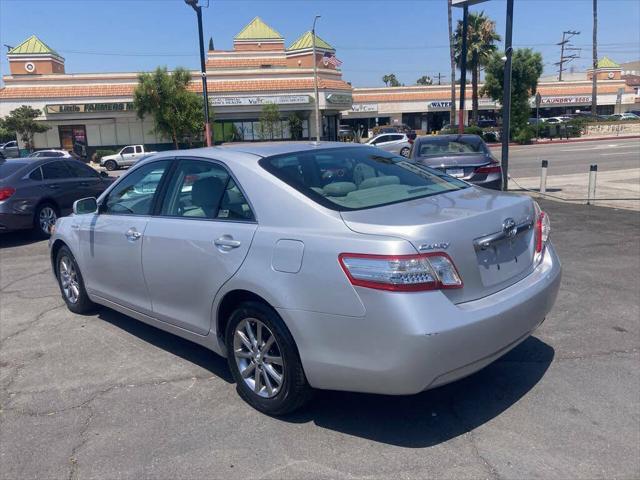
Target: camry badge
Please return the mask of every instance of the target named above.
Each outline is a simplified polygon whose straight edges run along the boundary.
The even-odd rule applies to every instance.
[[[450,244],[449,242],[435,242],[437,243],[433,243],[423,244],[419,246],[419,251],[438,250],[445,250],[449,248]]]

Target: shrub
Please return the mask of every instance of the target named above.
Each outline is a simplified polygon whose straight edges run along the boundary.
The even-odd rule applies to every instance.
[[[522,145],[530,144],[532,139],[535,135],[535,130],[530,126],[526,126],[519,129],[513,137],[514,141]]]
[[[495,143],[499,141],[499,135],[497,131],[485,131],[482,136],[484,141],[488,143]]]
[[[465,127],[464,132],[466,134],[471,134],[481,136],[483,135],[483,129],[480,127],[473,125],[471,126]]]
[[[95,161],[100,161],[102,157],[115,154],[118,153],[114,150],[106,149],[97,149],[95,153]]]

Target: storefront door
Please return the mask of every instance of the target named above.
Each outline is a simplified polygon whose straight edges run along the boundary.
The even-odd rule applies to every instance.
[[[82,157],[86,157],[86,149],[87,145],[86,134],[86,129],[84,125],[62,125],[58,127],[60,139],[61,148],[66,151],[73,152]]]

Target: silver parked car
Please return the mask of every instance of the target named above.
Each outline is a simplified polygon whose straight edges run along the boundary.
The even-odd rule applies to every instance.
[[[84,313],[97,303],[193,341],[227,357],[239,394],[256,409],[277,416],[303,405],[313,388],[400,395],[412,394],[462,378],[488,365],[531,335],[554,305],[562,269],[549,238],[549,218],[530,197],[486,190],[371,147],[338,143],[280,143],[262,145],[254,144],[160,153],[132,167],[99,197],[76,201],[73,216],[59,219],[50,242],[52,266],[69,310]]]
[[[384,133],[376,136],[367,141],[366,144],[377,147],[383,150],[403,156],[408,158],[411,148],[412,141],[405,133]]]

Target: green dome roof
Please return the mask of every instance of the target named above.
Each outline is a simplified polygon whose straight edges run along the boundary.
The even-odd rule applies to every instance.
[[[8,51],[8,55],[23,55],[46,54],[50,54],[60,56],[58,53],[47,45],[35,35],[31,35],[30,37],[25,40],[17,46]]]
[[[268,25],[259,17],[255,17],[252,21],[241,30],[234,38],[236,40],[282,40],[283,38],[277,31]]]
[[[311,49],[312,47],[313,40],[311,31],[307,31],[294,42],[288,49],[290,51],[298,50]],[[317,35],[315,35],[316,48],[326,50],[336,51],[333,47]]]
[[[605,56],[598,61],[598,68],[620,68],[620,65],[615,62],[609,58]]]

